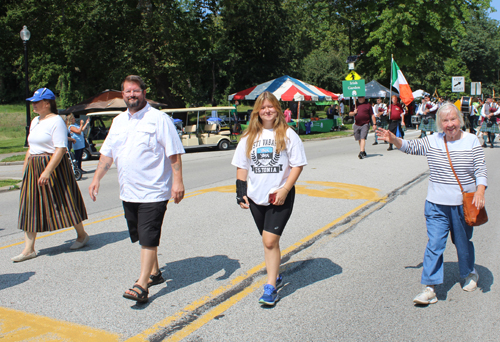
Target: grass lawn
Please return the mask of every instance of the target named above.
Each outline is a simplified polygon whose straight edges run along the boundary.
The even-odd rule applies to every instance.
[[[8,186],[12,186],[17,184],[21,182],[20,180],[8,179],[4,180],[0,180],[0,187]]]
[[[343,131],[330,132],[322,133],[317,133],[305,135],[300,135],[300,137],[303,141],[321,138],[326,138],[340,136],[347,136],[353,133],[352,132],[352,131],[345,130]]]
[[[26,152],[27,149],[24,146],[25,140],[25,136],[20,137],[16,138],[4,138],[2,139],[1,135],[2,133],[0,128],[0,154],[16,152]]]
[[[26,132],[25,128],[26,126],[26,107],[24,103],[22,104],[0,105],[0,154],[4,153],[19,152],[25,152],[26,150],[24,147]]]
[[[25,154],[21,155],[17,155],[8,157],[1,160],[0,161],[1,162],[9,162],[20,161],[24,161],[25,157]]]

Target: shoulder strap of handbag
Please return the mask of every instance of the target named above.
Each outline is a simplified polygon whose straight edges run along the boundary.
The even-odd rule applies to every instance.
[[[463,188],[454,169],[452,163],[449,152],[447,145],[447,140],[445,135],[444,137],[444,141],[447,154],[448,159],[452,170],[457,181],[460,187],[462,193],[464,192]]]

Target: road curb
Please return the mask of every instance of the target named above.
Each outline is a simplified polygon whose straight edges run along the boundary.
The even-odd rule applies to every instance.
[[[16,161],[14,162],[0,162],[0,166],[11,165],[23,165],[24,163],[24,161]]]
[[[0,187],[0,193],[15,190],[20,190],[20,189],[22,182],[18,182],[20,183],[14,185],[8,186]]]
[[[19,179],[19,183],[15,184],[16,185],[12,185],[1,187],[0,188],[0,193],[9,191],[14,190],[19,190],[21,186],[22,182],[22,179]],[[16,178],[2,177],[0,177],[0,180],[12,179],[16,180]]]

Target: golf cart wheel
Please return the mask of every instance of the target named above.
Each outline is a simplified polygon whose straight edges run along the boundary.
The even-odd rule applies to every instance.
[[[91,156],[91,155],[87,149],[84,149],[83,153],[82,154],[82,160],[86,161],[90,160]]]
[[[230,145],[230,144],[228,140],[223,140],[219,142],[218,146],[219,150],[228,150]]]
[[[75,179],[78,181],[82,178],[82,174],[81,170],[77,169],[75,169],[74,172]]]

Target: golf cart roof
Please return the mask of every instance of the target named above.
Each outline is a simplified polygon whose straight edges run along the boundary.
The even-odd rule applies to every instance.
[[[124,111],[102,111],[100,112],[95,112],[84,114],[87,116],[116,116],[122,113]]]
[[[222,107],[201,107],[181,108],[165,109],[161,109],[161,111],[168,113],[175,113],[192,112],[211,111],[215,110],[218,111],[229,110],[233,110],[236,108],[232,106],[224,106]]]

